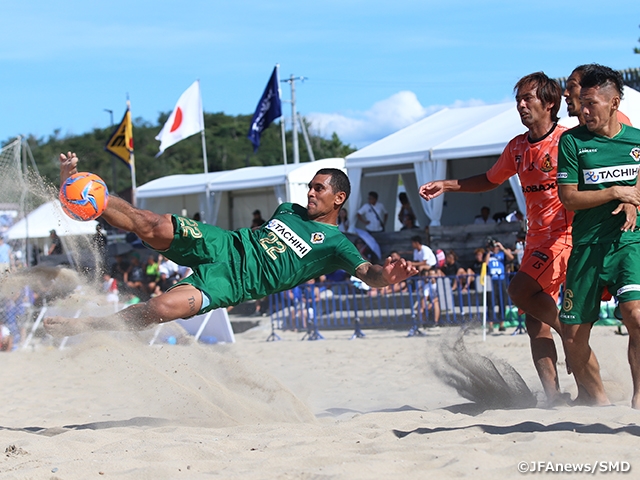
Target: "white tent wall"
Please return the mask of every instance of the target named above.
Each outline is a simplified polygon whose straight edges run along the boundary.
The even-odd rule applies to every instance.
[[[214,172],[206,174],[176,175],[160,178],[139,187],[138,192],[139,206],[157,213],[168,213],[181,214],[184,208],[190,218],[196,212],[201,212],[202,217],[207,223],[214,224],[226,229],[235,229],[250,226],[253,211],[257,209],[261,210],[263,217],[268,219],[278,205],[284,201],[291,201],[305,205],[308,183],[320,168],[339,168],[344,170],[344,158],[331,158],[308,163],[245,168],[221,172]]]

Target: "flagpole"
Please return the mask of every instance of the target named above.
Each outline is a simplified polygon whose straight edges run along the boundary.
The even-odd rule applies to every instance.
[[[201,134],[201,138],[203,157],[204,169],[204,173],[208,173],[208,161],[207,154],[205,137],[204,118],[204,114],[202,104],[202,96],[199,82],[198,78],[198,87],[200,107],[201,122],[202,126]]]
[[[135,157],[133,148],[131,148],[130,153],[130,168],[131,172],[132,192],[132,204],[135,208],[137,206],[136,189],[137,191],[136,180],[135,161]],[[132,123],[131,112],[131,103],[127,94],[127,107],[129,111],[130,121]]]
[[[281,139],[282,143],[283,155],[284,164],[286,167],[287,163],[286,137],[284,118],[282,115],[280,120],[281,132]],[[279,75],[279,64],[276,64],[276,70],[278,89],[278,95],[281,100],[281,93]]]

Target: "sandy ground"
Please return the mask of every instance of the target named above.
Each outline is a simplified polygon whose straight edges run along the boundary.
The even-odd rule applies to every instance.
[[[0,478],[33,479],[77,479],[100,478],[141,479],[218,478],[266,479],[453,478],[518,478],[518,462],[544,462],[542,473],[529,473],[523,476],[553,475],[548,466],[600,462],[620,462],[618,469],[632,469],[625,477],[634,478],[640,470],[637,452],[640,414],[629,408],[630,376],[626,358],[627,336],[614,335],[614,327],[596,327],[592,343],[601,363],[607,389],[616,406],[600,408],[577,407],[533,408],[507,409],[491,408],[493,400],[509,394],[507,384],[485,390],[484,406],[463,398],[436,375],[433,366],[445,373],[451,368],[443,364],[442,346],[449,351],[459,328],[431,329],[425,336],[408,338],[401,331],[366,331],[367,338],[350,341],[350,332],[324,332],[325,341],[299,341],[301,334],[285,331],[280,342],[265,342],[269,329],[258,327],[237,336],[236,344],[211,346],[189,345],[147,346],[141,338],[129,334],[84,336],[62,351],[48,346],[1,355],[3,412],[0,427]],[[494,335],[483,342],[478,329],[465,334],[466,360],[474,362],[484,356],[505,361],[517,370],[536,396],[542,390],[532,364],[526,335]],[[573,381],[563,370],[561,380],[563,389],[575,396]],[[605,475],[598,463],[596,475]],[[573,479],[587,475],[571,473]]]

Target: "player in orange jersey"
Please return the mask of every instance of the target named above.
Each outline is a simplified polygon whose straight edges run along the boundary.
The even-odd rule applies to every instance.
[[[494,189],[515,174],[519,175],[526,202],[528,227],[522,266],[509,285],[509,295],[517,307],[526,313],[526,324],[531,346],[533,361],[550,404],[562,402],[556,366],[557,353],[551,330],[560,331],[557,303],[559,287],[564,281],[567,261],[571,250],[571,229],[572,213],[565,209],[558,198],[556,180],[558,141],[565,128],[557,124],[562,92],[560,85],[540,71],[526,76],[519,80],[515,87],[517,107],[522,123],[529,130],[511,140],[494,166],[485,173],[464,179],[443,180],[426,183],[420,187],[420,195],[428,201],[446,192],[482,192]]]

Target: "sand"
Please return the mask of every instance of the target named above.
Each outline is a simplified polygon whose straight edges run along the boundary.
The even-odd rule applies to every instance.
[[[618,468],[640,471],[640,460],[636,460],[640,414],[629,407],[631,380],[626,358],[627,337],[614,334],[614,327],[595,327],[592,342],[601,364],[606,387],[616,406],[600,408],[578,407],[543,408],[541,387],[532,364],[526,335],[494,335],[483,342],[479,330],[468,331],[464,338],[467,358],[480,360],[483,356],[510,365],[541,406],[509,409],[493,407],[490,399],[512,394],[504,385],[483,393],[490,398],[482,405],[465,399],[440,379],[453,372],[442,361],[459,335],[458,328],[431,329],[424,337],[410,337],[401,331],[365,331],[367,338],[350,341],[350,331],[324,331],[324,341],[299,341],[301,334],[285,331],[280,342],[265,342],[270,330],[264,325],[236,336],[237,344],[208,346],[180,345],[146,346],[143,336],[98,334],[82,336],[62,351],[49,346],[1,354],[3,412],[0,424],[0,478],[67,479],[109,478],[134,479],[221,478],[264,479],[457,478],[469,476],[495,479],[519,477],[518,462],[543,462],[579,464],[602,461],[621,462]],[[562,366],[562,388],[575,397],[575,387]],[[573,473],[571,479],[587,476]]]

